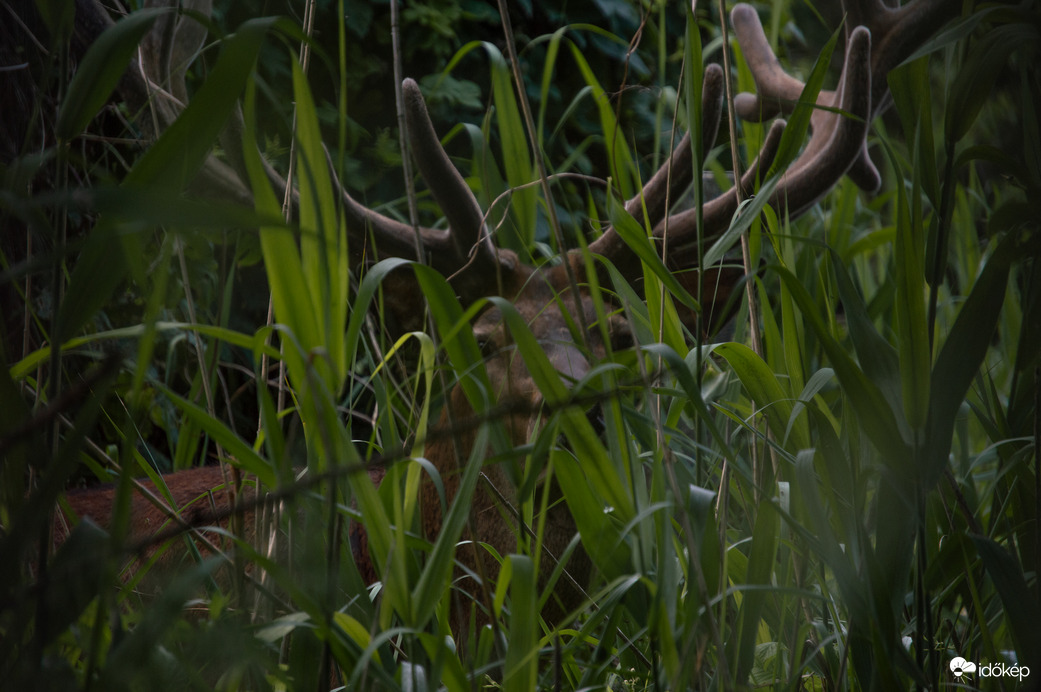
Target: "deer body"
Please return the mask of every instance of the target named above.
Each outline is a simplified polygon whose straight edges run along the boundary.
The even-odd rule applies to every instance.
[[[610,349],[632,342],[631,328],[621,317],[601,326],[589,291],[585,257],[575,250],[565,254],[561,263],[536,269],[523,263],[514,253],[495,248],[476,199],[442,149],[415,81],[406,80],[403,87],[408,136],[419,170],[448,220],[448,229],[413,228],[365,208],[342,190],[341,202],[356,259],[371,257],[370,237],[380,256],[426,261],[448,278],[464,305],[487,296],[499,296],[513,303],[565,382],[579,382]],[[868,123],[887,105],[885,73],[909,55],[957,6],[949,0],[922,0],[895,11],[870,0],[850,1],[849,15],[865,26],[849,29],[843,76],[834,92],[821,92],[812,123],[812,137],[801,155],[789,166],[768,201],[780,215],[794,217],[808,209],[848,172],[861,187],[873,189],[880,181],[866,149]],[[670,214],[671,201],[679,197],[693,175],[689,134],[639,195],[624,204],[627,212],[650,229],[648,240],[660,253],[668,240],[669,253],[662,260],[673,270],[690,270],[700,250],[728,229],[739,202],[736,188],[704,204],[700,232],[695,211]],[[525,446],[540,425],[543,396],[515,348],[498,308],[489,305],[476,319],[472,329],[485,354],[485,367],[499,403],[516,403],[503,424],[513,446]],[[733,12],[733,24],[760,90],[757,96],[743,95],[735,101],[740,116],[755,120],[792,110],[803,84],[784,74],[771,53],[754,9],[740,4]],[[516,481],[505,464],[484,466],[485,478],[471,502],[471,539],[486,543],[503,555],[515,552],[521,530],[500,497],[517,508]],[[475,449],[475,431],[436,438],[426,445],[426,455],[442,478],[449,504],[457,491],[461,465]],[[600,285],[609,285],[612,276],[602,268],[609,262],[625,280],[638,284],[642,278],[642,262],[613,228],[589,242]],[[708,151],[715,140],[724,94],[722,69],[709,65],[704,78],[704,132],[698,133]],[[744,273],[716,268],[699,277],[684,273],[684,284],[694,293],[691,277],[702,284],[703,308],[724,304]],[[562,554],[577,532],[565,502],[551,502],[543,546],[554,557]],[[214,470],[202,469],[166,478],[177,502],[199,496],[222,481]],[[784,124],[773,124],[759,157],[737,183],[747,193],[771,165]],[[444,509],[434,484],[426,481],[421,490],[423,533],[432,540],[441,529]],[[482,547],[468,546],[457,550],[457,559],[472,573],[494,581],[499,566]],[[95,491],[68,496],[73,511],[105,523],[104,505],[112,496]],[[460,386],[449,393],[439,426],[452,431],[453,421],[467,418],[473,412]],[[578,591],[562,586],[560,603],[551,603],[544,615],[552,621],[582,605]],[[405,281],[406,293],[388,296],[386,303],[414,313],[415,286]],[[161,523],[149,509],[135,505],[136,531],[146,531]],[[574,574],[589,574],[590,557],[580,550],[571,559]],[[374,576],[379,573],[352,541],[362,572]],[[453,629],[458,633],[466,621],[468,610],[453,612]],[[553,569],[553,560],[543,560],[543,578]],[[417,257],[416,234],[422,239],[424,257]]]
[[[182,510],[182,519],[191,523],[194,517],[203,517],[231,508],[230,493],[226,490],[220,466],[205,466],[165,475],[164,481],[169,489],[175,505]],[[170,515],[159,508],[143,493],[147,492],[157,499],[162,494],[152,481],[143,481],[131,498],[131,515],[133,519],[128,540],[132,542],[142,541],[159,532],[173,521]],[[80,518],[89,518],[100,526],[107,527],[111,525],[116,489],[114,485],[107,485],[103,487],[74,490],[67,493],[66,500],[74,515]],[[56,539],[60,542],[67,538],[69,517],[62,514],[56,524]]]
[[[126,545],[138,552],[122,575],[125,581],[131,579],[143,560],[150,558],[160,546],[154,539],[161,535],[171,536],[187,529],[217,525],[227,529],[233,506],[232,494],[228,491],[220,466],[205,466],[169,474],[162,478],[173,502],[168,507],[162,493],[151,480],[137,482],[130,498],[130,517]],[[69,491],[65,497],[70,514],[60,510],[55,517],[53,535],[55,545],[63,544],[72,529],[73,522],[86,519],[106,529],[111,529],[117,489],[114,483],[102,486]],[[195,532],[195,541],[201,555],[207,557],[224,553],[231,546],[213,533]],[[187,557],[187,552],[175,542],[159,557],[160,572],[170,572]],[[243,501],[250,502],[255,496],[254,489],[246,485],[240,493]],[[245,528],[245,538],[252,542],[255,538],[255,524],[249,521]],[[148,581],[159,587],[158,580],[153,578]]]

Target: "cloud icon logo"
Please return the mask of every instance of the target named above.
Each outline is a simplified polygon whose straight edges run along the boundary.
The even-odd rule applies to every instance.
[[[961,657],[956,657],[950,661],[949,665],[950,669],[956,677],[960,677],[965,674],[971,674],[976,672],[976,664],[968,661]]]

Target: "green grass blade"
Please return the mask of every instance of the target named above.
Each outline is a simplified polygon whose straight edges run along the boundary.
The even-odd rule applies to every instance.
[[[993,582],[1009,622],[1019,657],[1019,665],[1029,667],[1033,671],[1041,670],[1041,630],[1038,625],[1041,620],[1041,608],[1023,573],[1023,568],[1006,549],[985,536],[972,536],[983,566]]]
[[[346,232],[336,213],[337,198],[333,190],[331,176],[322,142],[316,109],[306,78],[297,60],[291,60],[296,111],[297,167],[300,219],[300,256],[303,276],[307,283],[315,315],[321,328],[320,341],[313,343],[304,342],[305,347],[322,346],[329,357],[316,360],[315,365],[323,373],[329,388],[338,389],[346,373],[348,353],[344,343],[344,332],[349,282]]]
[[[841,28],[835,31],[822,49],[806,82],[797,104],[783,132],[774,160],[766,177],[770,178],[785,171],[790,163],[797,157],[810,125],[810,120],[817,105],[817,98],[822,87],[838,38],[842,31]]]
[[[154,187],[181,191],[204,161],[237,101],[251,73],[264,39],[276,20],[269,18],[252,20],[243,24],[236,33],[227,39],[221,56],[208,78],[181,115],[128,173],[123,185],[129,191]],[[105,303],[132,269],[139,283],[144,281],[144,268],[140,262],[143,252],[138,229],[128,233],[113,220],[104,219],[92,231],[71,275],[68,289],[59,314],[60,331],[52,337],[60,342],[77,332]]]
[[[924,271],[924,236],[920,213],[911,214],[903,184],[897,187],[896,207],[895,281],[896,287],[896,326],[904,413],[908,423],[915,432],[923,427],[927,416],[931,358],[924,294],[926,287]],[[916,172],[912,193],[917,208],[921,196]],[[894,169],[899,170],[894,160]]]
[[[273,465],[233,432],[229,427],[219,420],[209,415],[206,410],[185,399],[163,385],[156,383],[156,387],[191,420],[210,436],[214,441],[223,446],[235,465],[256,476],[265,486],[272,488],[277,486],[277,477]]]
[[[751,586],[770,586],[775,563],[779,536],[780,518],[772,503],[766,501],[760,507],[752,533],[747,571],[741,584]],[[756,645],[764,610],[772,596],[768,590],[754,588],[743,592],[738,618],[738,626],[736,644],[736,655],[730,658],[735,664],[734,681],[742,685],[748,678],[755,660]]]
[[[609,201],[609,215],[612,227],[655,277],[663,283],[677,300],[694,310],[699,311],[700,307],[697,301],[683,287],[672,272],[665,266],[652,243],[648,241],[645,231],[625,209],[622,204]]]
[[[768,366],[754,351],[742,344],[732,342],[718,345],[715,350],[717,354],[726,359],[740,379],[751,399],[756,402],[760,409],[766,416],[772,432],[779,442],[788,446],[784,433],[789,429],[793,408],[793,402],[791,397]],[[807,425],[804,420],[792,427],[790,445],[796,451],[809,447],[810,443]]]
[[[930,486],[939,476],[947,464],[957,412],[986,354],[1000,314],[1008,282],[1008,276],[1013,259],[1031,254],[1014,233],[1003,238],[986,264],[959,312],[933,367],[925,461],[922,471],[925,480]],[[1033,238],[1033,252],[1037,252],[1038,239]]]
[[[286,326],[300,344],[318,344],[320,332],[312,298],[302,268],[299,250],[291,232],[285,225],[260,227],[259,233],[276,321]],[[272,217],[280,216],[280,204],[273,192],[255,143],[255,117],[253,89],[251,84],[243,107],[245,121],[243,153],[258,213]],[[288,347],[283,350],[289,373],[294,382],[299,384],[307,368],[306,363],[300,348]]]
[[[806,322],[813,330],[827,355],[846,394],[861,420],[863,427],[871,440],[881,453],[886,465],[902,474],[906,474],[911,456],[909,447],[901,435],[895,415],[876,384],[869,379],[831,334],[827,325],[818,313],[816,304],[796,276],[783,267],[776,267],[775,270],[787,285]]]
[[[610,174],[623,198],[630,199],[636,195],[640,188],[638,182],[639,178],[633,166],[634,159],[625,140],[622,128],[615,117],[613,105],[591,69],[581,50],[574,43],[568,43],[572,55],[586,83],[590,87],[593,100],[598,112],[602,132],[607,151]]]
[[[413,592],[413,626],[422,629],[433,615],[444,589],[450,584],[455,548],[468,522],[472,496],[481,473],[488,446],[488,428],[484,425],[477,431],[469,459],[467,459],[455,497],[444,518],[440,531]]]
[[[519,105],[516,98],[510,70],[500,51],[493,44],[485,43],[484,47],[489,57],[491,67],[492,87],[496,119],[502,144],[502,159],[507,181],[513,190],[511,202],[510,214],[514,222],[513,233],[498,232],[499,245],[523,253],[527,252],[534,240],[536,223],[537,188],[517,189],[536,179],[535,168],[528,146],[527,135]]]
[[[978,117],[984,105],[988,103],[990,90],[997,81],[998,74],[1008,62],[1009,55],[1016,49],[1037,42],[1037,29],[1025,23],[1013,23],[998,28],[985,34],[982,39],[975,43],[971,52],[955,76],[945,114],[944,130],[946,141],[957,142],[963,139]]]
[[[830,251],[838,291],[845,313],[851,341],[858,361],[865,375],[876,385],[891,408],[896,411],[901,401],[901,378],[897,351],[876,329],[863,298],[855,286],[846,266],[834,252]]]
[[[536,689],[536,679],[538,671],[538,654],[539,629],[536,609],[537,597],[537,581],[533,562],[530,557],[522,555],[509,555],[502,573],[509,574],[511,602],[510,632],[506,653],[503,689],[507,692],[525,692]]]
[[[102,33],[92,44],[83,58],[69,86],[68,91],[59,109],[55,130],[55,135],[61,140],[67,141],[79,134],[107,101],[132,60],[140,42],[151,28],[158,16],[172,10],[165,8],[150,8],[138,10],[124,17]]]

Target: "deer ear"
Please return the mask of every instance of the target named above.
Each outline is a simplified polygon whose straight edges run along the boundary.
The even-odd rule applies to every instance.
[[[406,266],[390,273],[382,280],[380,297],[384,327],[391,338],[395,340],[404,334],[415,331],[423,331],[426,326],[423,294],[413,271]]]

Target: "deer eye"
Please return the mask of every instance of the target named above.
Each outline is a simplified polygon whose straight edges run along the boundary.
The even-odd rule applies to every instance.
[[[496,333],[491,330],[474,329],[474,337],[481,352],[483,357],[487,359],[494,355],[499,351],[500,347],[499,341],[496,337]]]
[[[476,337],[478,347],[485,358],[489,358],[496,352],[497,348],[493,340],[489,337],[485,335]]]

